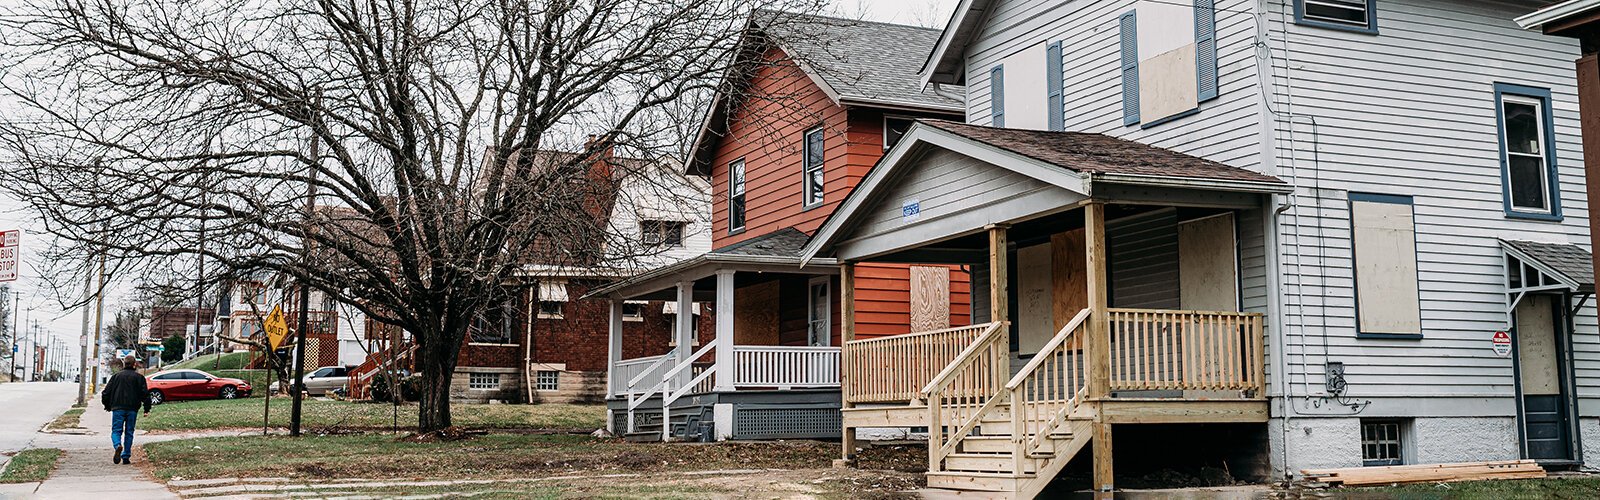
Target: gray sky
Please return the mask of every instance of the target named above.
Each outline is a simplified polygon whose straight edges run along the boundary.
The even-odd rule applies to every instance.
[[[39,250],[48,246],[50,237],[32,212],[15,200],[0,195],[0,229],[23,229],[20,274],[18,282],[12,283],[13,290],[20,292],[22,300],[20,314],[32,320],[38,320],[41,327],[64,343],[75,346],[80,329],[81,310],[64,311],[38,277]],[[954,0],[833,0],[833,14],[842,17],[932,27],[943,27],[958,2]],[[107,294],[108,311],[120,299],[116,289]],[[0,8],[18,4],[17,0],[0,0]],[[4,103],[0,103],[0,110],[9,109]],[[19,321],[19,325],[25,332],[27,327]],[[2,306],[10,309],[11,303]]]

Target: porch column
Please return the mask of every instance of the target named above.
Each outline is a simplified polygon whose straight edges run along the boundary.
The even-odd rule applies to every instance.
[[[847,344],[855,338],[855,304],[854,275],[855,264],[851,262],[842,262],[840,268],[840,307],[841,315],[840,368],[839,373],[841,393],[841,409],[852,408],[849,374],[852,360],[846,356]],[[856,437],[854,429],[847,426],[842,429],[841,450],[840,461],[835,462],[835,466],[847,466],[852,459],[856,446]]]
[[[989,237],[990,307],[990,322],[1009,321],[1008,245],[1007,225],[988,225],[986,229]]]
[[[734,270],[717,270],[716,274],[715,339],[715,388],[717,392],[731,391],[735,390],[734,321]]]
[[[1114,489],[1112,462],[1112,426],[1101,419],[1098,401],[1109,396],[1109,334],[1107,316],[1108,307],[1104,207],[1104,203],[1089,203],[1084,207],[1085,221],[1085,255],[1088,304],[1091,311],[1085,343],[1087,379],[1088,404],[1094,405],[1096,416],[1092,426],[1093,486],[1095,498],[1110,499]]]
[[[621,301],[613,299],[608,301],[609,307],[608,340],[608,352],[607,389],[606,399],[610,399],[617,393],[618,385],[627,383],[618,379],[618,365],[622,358],[623,341],[622,343],[623,308]],[[607,412],[606,429],[614,435],[618,433],[614,426],[615,419],[613,418],[610,409]]]
[[[692,309],[693,305],[693,282],[687,281],[680,281],[676,287],[676,297],[677,311],[674,334],[677,341],[677,346],[674,365],[682,364],[689,361],[689,357],[695,351],[693,325],[694,317]],[[679,373],[673,385],[681,388],[681,383],[686,383],[693,374],[687,369]]]

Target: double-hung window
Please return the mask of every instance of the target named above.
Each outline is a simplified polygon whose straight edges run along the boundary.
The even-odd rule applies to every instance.
[[[1498,122],[1505,211],[1510,217],[1557,220],[1561,217],[1551,130],[1550,91],[1542,89],[1503,84],[1496,84]]]
[[[1294,4],[1296,23],[1304,25],[1367,33],[1377,33],[1376,11],[1376,0],[1296,0]]]
[[[806,131],[803,138],[803,173],[804,191],[803,206],[808,208],[819,205],[824,201],[824,151],[823,130],[820,126]]]
[[[729,163],[729,183],[728,200],[729,220],[728,225],[730,234],[743,230],[745,225],[745,162],[742,158]]]

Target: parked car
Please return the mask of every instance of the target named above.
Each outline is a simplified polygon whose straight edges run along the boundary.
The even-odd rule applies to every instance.
[[[345,390],[348,382],[349,368],[342,366],[326,366],[319,368],[303,377],[302,384],[306,393],[313,395],[325,395],[329,393]]]
[[[240,397],[248,397],[253,389],[248,382],[238,379],[217,377],[202,371],[190,369],[177,369],[164,371],[148,376],[149,397],[152,404],[159,404],[170,400],[193,399],[232,399]]]

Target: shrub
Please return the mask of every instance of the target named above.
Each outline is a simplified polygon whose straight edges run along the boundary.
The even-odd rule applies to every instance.
[[[422,377],[418,375],[412,375],[401,380],[401,394],[405,401],[420,401],[423,391]]]
[[[161,358],[163,362],[172,362],[180,360],[183,356],[186,349],[185,338],[181,335],[171,335],[162,340],[161,344],[163,348]]]

